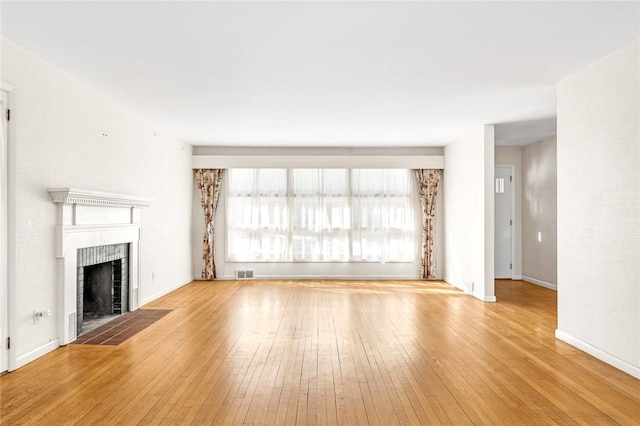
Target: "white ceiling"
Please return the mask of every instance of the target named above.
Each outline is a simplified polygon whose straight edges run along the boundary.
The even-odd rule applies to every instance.
[[[486,123],[502,123],[497,130],[500,145],[529,143],[555,133],[555,83],[640,36],[640,7],[638,2],[279,2],[14,2],[2,1],[2,35],[155,122],[161,130],[196,145],[235,146],[394,147],[441,146]]]

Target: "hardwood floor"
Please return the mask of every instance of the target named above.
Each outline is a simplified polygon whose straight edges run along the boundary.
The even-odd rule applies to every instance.
[[[556,292],[518,281],[496,281],[497,303],[483,303],[441,282],[395,281],[255,281],[194,282],[150,304],[145,307],[174,311],[119,346],[67,345],[0,379],[1,424],[309,424],[455,424],[638,424],[640,417],[640,382],[554,338],[556,323]]]

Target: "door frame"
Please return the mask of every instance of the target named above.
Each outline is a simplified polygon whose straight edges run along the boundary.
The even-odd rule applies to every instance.
[[[516,225],[515,210],[516,212],[515,203],[515,164],[504,164],[500,163],[494,165],[494,177],[495,175],[495,169],[500,168],[509,169],[510,175],[512,178],[510,188],[510,215],[511,219],[510,234],[510,243],[511,271],[511,280],[515,279],[515,261],[516,257],[515,242],[515,229]],[[494,216],[495,214],[495,200],[494,202]],[[495,255],[495,247],[494,249],[494,257]]]
[[[7,321],[8,336],[2,336],[3,340],[7,337],[11,337],[11,347],[6,349],[7,361],[7,371],[14,371],[17,367],[16,334],[16,325],[14,320],[16,316],[16,245],[16,230],[15,226],[16,220],[16,160],[15,146],[11,141],[10,123],[7,121],[6,133],[7,137],[4,141],[7,155],[7,169],[2,177],[6,185],[6,203],[0,206],[6,219],[6,253],[2,253],[3,263],[6,262],[6,269],[2,274],[0,287],[5,296],[7,311],[3,313],[1,321]],[[11,96],[11,91],[15,88],[15,84],[0,78],[0,90],[6,94],[8,108],[12,105]],[[7,348],[7,341],[0,342],[3,348]]]

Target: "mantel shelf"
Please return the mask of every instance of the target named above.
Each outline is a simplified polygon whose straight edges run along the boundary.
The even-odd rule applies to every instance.
[[[54,203],[65,204],[75,204],[110,207],[149,207],[152,201],[151,199],[128,195],[94,191],[72,188],[49,188],[48,191]]]

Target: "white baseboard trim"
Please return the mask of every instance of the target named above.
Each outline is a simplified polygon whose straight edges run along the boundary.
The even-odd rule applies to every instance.
[[[48,353],[56,349],[60,346],[59,343],[59,339],[55,339],[50,342],[31,351],[23,355],[17,357],[15,369],[17,369],[27,364]]]
[[[456,289],[460,290],[466,294],[471,295],[473,295],[469,292],[462,286],[457,285],[453,283],[449,282],[445,280],[445,282],[446,282],[453,287],[458,288]]]
[[[262,279],[267,280],[327,280],[331,279],[346,280],[420,280],[419,275],[371,275],[373,276],[365,275],[297,275],[293,276],[289,275],[261,275],[256,277],[252,280],[258,280]],[[219,278],[217,279],[230,280],[236,280],[234,275]],[[243,281],[251,281],[251,279],[247,280],[240,280]],[[435,281],[442,280],[440,279],[435,279]]]
[[[565,342],[616,368],[640,380],[640,367],[631,364],[592,345],[574,337],[569,334],[557,329],[556,328],[555,335],[556,338]]]
[[[557,291],[557,285],[552,283],[537,279],[532,277],[522,275],[521,279],[524,281],[530,282],[530,283]]]
[[[495,296],[487,296],[483,294],[478,293],[469,291],[469,288],[464,284],[460,284],[460,285],[454,282],[450,281],[448,281],[445,277],[444,281],[453,286],[457,288],[465,293],[474,297],[484,302],[495,302],[497,301]]]
[[[487,296],[482,294],[474,293],[473,292],[472,296],[484,302],[496,302],[497,300],[495,296]]]
[[[468,289],[464,283],[458,283],[452,280],[449,280],[447,276],[443,280],[450,285],[460,290],[469,295],[473,295],[471,291]]]
[[[521,275],[513,275],[512,278],[514,280],[522,280],[523,278],[523,276]]]
[[[149,303],[161,297],[174,291],[183,286],[188,284],[193,281],[195,280],[192,276],[188,281],[182,283],[163,290],[154,294],[153,295],[142,300],[140,306],[141,307],[148,303]]]

